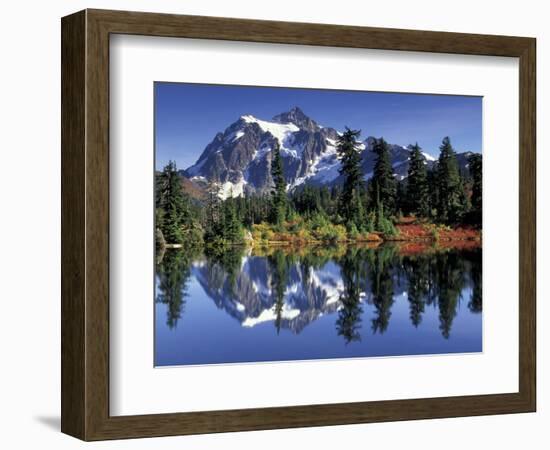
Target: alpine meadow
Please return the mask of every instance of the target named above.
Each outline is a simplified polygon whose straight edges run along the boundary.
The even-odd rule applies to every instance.
[[[482,352],[482,97],[159,82],[155,83],[155,366],[163,366],[460,353]]]

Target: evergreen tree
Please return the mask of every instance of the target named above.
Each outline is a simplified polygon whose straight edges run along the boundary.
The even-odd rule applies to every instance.
[[[406,183],[403,179],[402,181],[396,180],[396,190],[395,205],[395,209],[398,215],[402,215],[402,213],[408,211],[408,205],[407,192]]]
[[[464,212],[464,208],[463,193],[464,191],[459,172],[456,155],[450,141],[449,137],[445,137],[440,148],[440,154],[437,167],[437,179],[438,195],[437,216],[440,221],[446,223],[456,223],[461,219]]]
[[[436,161],[433,168],[427,171],[427,181],[429,196],[428,194],[429,208],[429,212],[428,217],[433,220],[437,219],[437,206],[439,203],[439,193],[437,179],[437,161]]]
[[[282,160],[278,143],[276,143],[273,152],[273,157],[271,165],[271,173],[274,184],[274,187],[272,193],[272,222],[280,226],[285,220],[287,213],[287,205],[286,184],[284,176]]]
[[[215,182],[210,182],[206,189],[206,202],[205,209],[206,213],[204,229],[205,227],[205,240],[210,242],[222,233],[223,227],[221,209],[221,202],[219,196],[219,184]]]
[[[388,214],[395,214],[396,186],[396,181],[394,175],[389,153],[389,148],[387,142],[382,138],[375,140],[373,151],[377,154],[377,159],[374,166],[373,177],[371,181],[371,196],[377,200],[376,208],[380,208]]]
[[[471,204],[467,189],[468,182],[461,172],[458,178],[460,178],[459,191],[459,202],[460,206],[459,211],[459,218],[463,220],[466,215],[471,209]]]
[[[235,199],[231,196],[223,203],[224,214],[223,215],[223,222],[222,235],[225,240],[231,243],[240,243],[243,239],[243,235],[242,228],[237,216],[237,212]]]
[[[157,250],[166,247],[166,242],[162,230],[164,227],[164,210],[159,207],[155,207],[155,246]]]
[[[482,209],[482,156],[479,154],[472,154],[468,159],[470,174],[472,178],[472,190],[471,203],[473,212],[475,215],[474,221],[479,224],[481,223]]]
[[[428,217],[429,213],[429,195],[426,162],[425,158],[422,153],[418,143],[410,147],[410,155],[407,182],[407,201],[409,212],[422,217]]]
[[[177,171],[176,163],[170,160],[158,178],[156,198],[157,202],[157,207],[163,210],[161,222],[159,227],[165,239],[169,243],[183,243],[183,228],[191,225],[192,220],[190,202],[189,198],[183,191],[181,183],[181,179]]]
[[[360,130],[352,130],[347,127],[343,134],[338,136],[337,143],[337,153],[341,161],[340,174],[344,176],[344,182],[338,205],[338,212],[348,226],[354,224],[358,227],[362,227],[364,216],[363,207],[361,199],[362,188],[363,188],[360,150],[357,142],[360,136]]]
[[[331,213],[331,198],[329,189],[325,186],[324,186],[320,188],[319,195],[319,203],[320,201],[319,209],[329,214]]]

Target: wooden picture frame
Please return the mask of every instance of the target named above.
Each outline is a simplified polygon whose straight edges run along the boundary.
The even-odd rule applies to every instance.
[[[86,10],[62,18],[62,376],[62,432],[86,440],[114,439],[299,427],[526,412],[536,411],[536,139],[535,105],[536,40],[532,38],[281,22],[99,10]],[[519,393],[281,407],[129,416],[109,416],[109,35],[118,33],[139,35],[375,49],[513,57],[519,58],[520,100],[519,166],[520,170],[519,205]]]

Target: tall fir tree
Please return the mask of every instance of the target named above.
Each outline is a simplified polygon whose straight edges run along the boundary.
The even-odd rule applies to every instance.
[[[271,196],[272,200],[272,222],[278,225],[282,224],[286,218],[287,212],[287,205],[286,182],[284,176],[282,158],[280,152],[280,148],[278,143],[276,143],[273,150],[273,155],[271,165],[271,173],[274,185]]]
[[[410,147],[409,167],[407,181],[407,201],[409,212],[418,216],[427,217],[429,214],[429,195],[427,173],[426,164],[426,160],[422,153],[418,143]]]
[[[189,227],[192,219],[191,214],[191,207],[189,198],[183,191],[181,183],[181,178],[177,171],[176,163],[170,160],[160,175],[157,185],[157,193],[156,197],[157,203],[157,208],[163,209],[161,225],[161,231],[167,243],[175,243],[179,244],[183,243],[183,233],[184,227]]]
[[[449,137],[445,137],[440,148],[440,154],[437,166],[437,176],[438,198],[437,212],[438,220],[445,223],[455,223],[461,220],[464,211],[463,188],[460,176],[455,152],[451,144]]]
[[[467,190],[468,181],[464,175],[459,170],[460,185],[459,192],[459,196],[460,206],[458,215],[460,220],[464,219],[465,215],[471,210],[471,202]]]
[[[469,168],[470,174],[472,178],[472,188],[471,203],[472,209],[475,215],[476,222],[481,223],[482,207],[482,156],[479,154],[473,154],[468,158]]]
[[[238,243],[242,242],[243,238],[242,226],[238,218],[236,206],[236,201],[233,197],[231,192],[231,196],[223,203],[224,214],[223,215],[223,223],[222,234],[225,240],[231,243]]]
[[[221,203],[219,196],[220,187],[218,183],[212,180],[206,187],[206,201],[205,210],[206,214],[205,219],[205,241],[211,241],[222,233],[223,229]]]
[[[408,210],[408,204],[407,195],[406,182],[403,180],[400,181],[396,179],[396,190],[395,205],[395,209],[399,215]]]
[[[437,180],[437,160],[432,168],[433,169],[427,171],[427,180],[429,196],[428,195],[429,203],[429,218],[433,220],[437,220],[437,206],[439,203],[439,192]]]
[[[351,129],[346,126],[346,131],[337,138],[337,153],[341,163],[339,171],[344,178],[343,186],[338,205],[338,212],[341,216],[348,227],[354,225],[359,228],[362,227],[364,220],[364,210],[362,202],[363,176],[361,165],[361,156],[358,141],[361,131]]]
[[[376,200],[375,206],[378,211],[382,210],[387,214],[391,214],[395,213],[396,187],[396,181],[394,175],[389,153],[389,147],[386,141],[382,138],[375,140],[373,151],[377,156],[373,172],[373,176],[371,182],[371,197]]]

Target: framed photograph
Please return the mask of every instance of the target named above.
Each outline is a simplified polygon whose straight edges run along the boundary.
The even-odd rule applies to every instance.
[[[87,10],[62,18],[62,432],[87,440],[129,438],[526,412],[536,409],[535,39],[528,38],[98,10]]]

